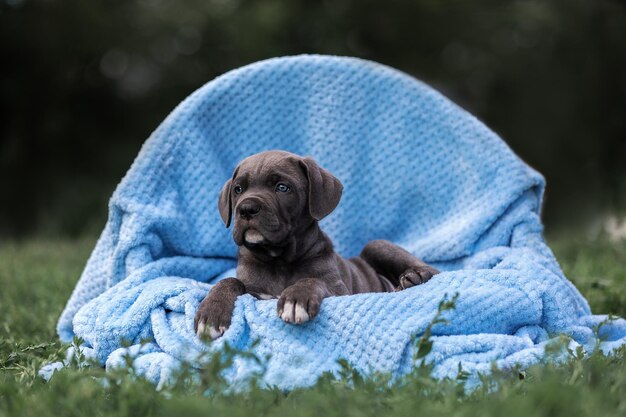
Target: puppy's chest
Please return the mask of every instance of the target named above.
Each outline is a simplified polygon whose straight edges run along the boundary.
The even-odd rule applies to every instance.
[[[242,268],[241,274],[238,267],[238,276],[241,275],[239,279],[243,282],[246,287],[248,292],[261,299],[271,299],[280,297],[282,291],[300,279],[311,276],[306,274],[308,272],[298,268],[283,266],[258,266],[255,268]]]

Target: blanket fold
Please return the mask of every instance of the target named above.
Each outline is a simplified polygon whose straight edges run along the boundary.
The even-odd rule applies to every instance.
[[[313,384],[323,372],[338,370],[337,360],[344,357],[362,372],[382,371],[398,376],[411,371],[412,339],[422,333],[433,317],[442,298],[458,294],[455,310],[446,313],[449,324],[433,328],[433,349],[428,356],[438,377],[455,377],[459,363],[472,377],[489,372],[493,363],[502,368],[535,364],[543,359],[545,344],[558,334],[566,334],[588,351],[598,345],[607,352],[626,343],[626,322],[619,318],[601,326],[599,343],[593,330],[607,317],[592,315],[585,299],[565,277],[543,238],[540,211],[544,187],[543,177],[520,160],[495,133],[430,87],[390,67],[354,58],[308,55],[267,60],[234,70],[206,84],[181,103],[152,134],[110,200],[109,220],[59,321],[58,332],[64,342],[80,335],[92,356],[108,367],[125,366],[125,355],[132,354],[137,372],[158,384],[165,384],[183,362],[196,363],[201,354],[217,350],[226,342],[237,349],[252,349],[260,356],[270,355],[263,381],[286,389]],[[443,271],[428,283],[401,292],[325,298],[318,318],[301,326],[286,324],[276,316],[276,300],[260,301],[246,294],[238,299],[231,326],[221,339],[207,346],[192,331],[196,307],[217,280],[234,274],[236,247],[218,215],[217,198],[222,185],[242,158],[270,148],[312,156],[341,180],[346,188],[339,208],[321,223],[343,256],[355,256],[370,239],[390,239]],[[248,360],[237,360],[228,378],[235,384],[255,370]]]

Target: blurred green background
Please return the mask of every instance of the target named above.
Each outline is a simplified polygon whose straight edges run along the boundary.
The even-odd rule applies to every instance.
[[[99,232],[106,218],[107,200],[149,134],[177,103],[205,82],[230,69],[268,57],[304,53],[351,55],[378,61],[409,73],[436,87],[499,133],[521,157],[544,174],[549,182],[543,216],[549,228],[592,225],[626,208],[626,2],[615,0],[446,1],[442,0],[400,1],[339,0],[319,1],[272,0],[0,0],[0,236],[59,235],[74,236]]]

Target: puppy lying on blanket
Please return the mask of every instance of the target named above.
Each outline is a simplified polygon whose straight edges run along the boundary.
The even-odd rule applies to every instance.
[[[369,242],[358,257],[344,259],[335,252],[331,241],[318,225],[318,221],[333,211],[339,202],[343,187],[340,181],[329,172],[318,166],[314,160],[283,151],[268,151],[251,156],[242,161],[235,170],[232,178],[225,183],[219,197],[219,211],[227,228],[234,213],[233,239],[239,247],[237,277],[220,280],[201,303],[195,317],[195,328],[199,336],[207,333],[213,339],[220,337],[229,326],[236,298],[246,292],[260,299],[278,298],[278,316],[287,323],[304,323],[317,315],[324,297],[371,292],[386,292],[405,289],[425,282],[439,272],[390,241],[378,240]]]

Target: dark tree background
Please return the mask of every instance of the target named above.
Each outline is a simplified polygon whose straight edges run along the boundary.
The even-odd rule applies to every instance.
[[[100,230],[105,220],[107,199],[150,133],[176,104],[201,85],[229,69],[269,57],[303,53],[354,55],[394,66],[424,80],[478,116],[503,137],[519,155],[547,176],[548,188],[544,217],[548,225],[571,222],[626,207],[626,4],[617,0],[479,0],[473,1],[415,0],[411,1],[331,0],[326,1],[264,0],[3,0],[0,7],[0,236],[22,236],[36,233],[76,235]]]

